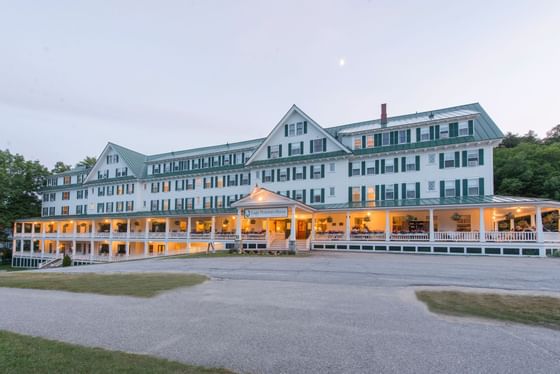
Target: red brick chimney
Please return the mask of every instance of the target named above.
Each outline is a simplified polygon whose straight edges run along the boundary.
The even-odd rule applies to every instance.
[[[388,104],[384,103],[382,104],[381,105],[381,114],[380,123],[382,127],[386,127],[387,123],[387,105]]]

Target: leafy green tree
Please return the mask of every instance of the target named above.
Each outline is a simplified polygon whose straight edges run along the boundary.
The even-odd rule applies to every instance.
[[[88,168],[92,168],[95,164],[97,161],[96,157],[94,157],[86,156],[82,161],[78,162],[76,166],[79,167],[83,166],[84,167]]]
[[[38,192],[43,184],[45,177],[50,174],[47,169],[37,161],[29,161],[19,154],[11,154],[8,150],[0,151],[0,240],[6,240],[6,230],[11,231],[15,220],[19,218],[40,216],[41,210],[41,203]]]
[[[560,142],[560,124],[558,124],[549,131],[547,133],[545,138],[544,139],[544,143],[547,144],[555,143]]]
[[[502,147],[508,148],[512,148],[515,147],[521,143],[521,139],[518,134],[515,134],[511,132],[507,132],[509,133],[506,133],[500,145]]]
[[[71,170],[71,166],[66,164],[63,163],[65,162],[59,161],[54,165],[54,168],[50,171],[53,173],[60,173]]]

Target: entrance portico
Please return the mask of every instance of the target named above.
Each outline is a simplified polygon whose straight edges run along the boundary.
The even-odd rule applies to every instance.
[[[299,249],[309,249],[309,240],[313,229],[312,220],[314,209],[298,201],[260,187],[255,187],[249,195],[232,204],[232,207],[237,208],[236,235],[240,248],[287,249],[294,252]]]

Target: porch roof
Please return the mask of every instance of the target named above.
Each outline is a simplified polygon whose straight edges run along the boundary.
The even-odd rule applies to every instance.
[[[466,196],[438,198],[409,199],[395,200],[366,201],[336,204],[313,205],[314,208],[320,211],[323,210],[362,209],[410,208],[427,207],[441,208],[449,206],[454,207],[462,205],[469,206],[474,205],[478,206],[491,207],[519,205],[530,204],[535,205],[560,206],[560,202],[551,199],[524,197],[520,197],[493,195],[487,195],[485,196]]]
[[[250,194],[231,204],[231,208],[256,208],[279,207],[288,207],[295,206],[298,208],[308,212],[313,212],[315,208],[301,202],[279,194],[262,187],[257,186],[252,190]]]

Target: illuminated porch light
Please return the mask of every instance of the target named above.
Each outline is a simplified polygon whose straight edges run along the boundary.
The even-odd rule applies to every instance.
[[[522,212],[521,211],[521,208],[517,208],[516,211],[518,213]]]

